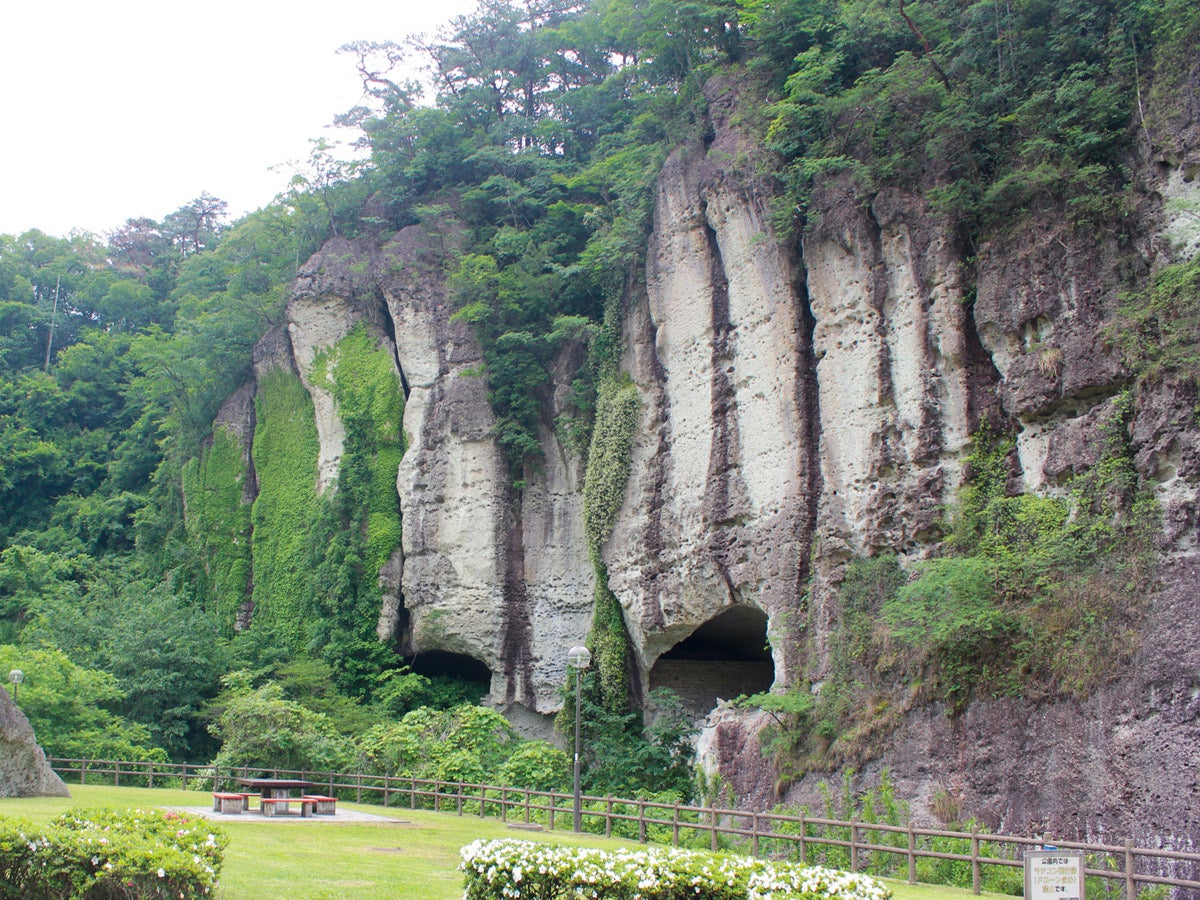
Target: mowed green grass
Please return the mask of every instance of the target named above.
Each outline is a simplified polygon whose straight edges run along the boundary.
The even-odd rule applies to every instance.
[[[221,819],[220,826],[230,835],[217,900],[458,900],[463,894],[463,877],[459,869],[461,847],[476,839],[511,838],[612,849],[629,842],[567,832],[529,832],[513,829],[493,819],[338,802],[339,807],[388,817],[384,823],[355,823],[324,820],[265,822],[253,815]],[[17,817],[44,824],[71,808],[111,808],[202,807],[211,803],[208,792],[81,785],[71,785],[72,798],[0,799],[0,816]],[[973,895],[957,889],[889,882],[897,900],[966,900]]]

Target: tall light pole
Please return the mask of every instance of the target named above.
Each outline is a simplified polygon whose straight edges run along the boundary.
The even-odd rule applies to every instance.
[[[24,673],[18,669],[12,669],[9,674],[9,679],[13,685],[13,699],[15,704],[17,700],[19,685],[24,681]]]
[[[582,671],[590,666],[591,654],[587,647],[577,646],[571,648],[567,653],[568,666],[576,670],[576,700],[575,723],[574,760],[574,831],[578,834],[581,830],[581,767],[580,744],[581,700],[581,681]]]

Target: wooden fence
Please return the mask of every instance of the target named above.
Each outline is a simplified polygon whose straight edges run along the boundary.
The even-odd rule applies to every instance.
[[[783,857],[917,882],[921,870],[939,866],[957,870],[958,880],[965,882],[968,866],[971,889],[977,894],[1000,883],[1020,884],[1024,850],[1041,848],[1044,839],[996,834],[979,830],[941,830],[863,821],[740,810],[583,795],[583,830],[647,842],[735,850],[756,856]],[[217,767],[208,765],[52,758],[50,763],[60,775],[83,784],[97,779],[115,785],[173,787],[204,792],[233,786],[238,777],[284,777],[305,780],[344,800],[498,818],[511,823],[570,829],[573,825],[573,795],[567,793],[383,775]],[[1200,853],[1139,847],[1129,840],[1119,845],[1053,840],[1057,849],[1082,851],[1087,861],[1086,875],[1097,879],[1107,900],[1135,900],[1139,887],[1161,885],[1176,889],[1177,898],[1200,898]]]

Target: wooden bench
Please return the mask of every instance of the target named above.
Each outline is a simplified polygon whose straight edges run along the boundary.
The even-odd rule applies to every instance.
[[[272,816],[289,813],[289,803],[300,803],[300,817],[311,817],[314,813],[315,802],[312,798],[304,797],[283,797],[267,798],[260,798],[260,809],[264,815]],[[278,808],[282,803],[282,809]]]
[[[317,795],[303,795],[301,801],[312,801],[314,805],[313,815],[336,815],[336,798],[332,797]]]
[[[239,814],[243,811],[249,809],[249,794],[226,792],[213,792],[213,811],[219,812],[223,814]]]

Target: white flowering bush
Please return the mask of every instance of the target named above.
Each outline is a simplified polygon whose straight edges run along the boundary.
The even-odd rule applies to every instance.
[[[843,900],[889,900],[892,892],[870,877],[821,868],[693,851],[659,848],[625,849],[609,852],[587,848],[557,847],[519,840],[476,841],[461,850],[466,878],[465,900],[667,900],[702,898],[706,900],[819,900],[830,896]]]
[[[228,836],[202,820],[159,810],[72,810],[44,828],[16,820],[0,818],[0,900],[167,900],[198,900],[215,892]]]

